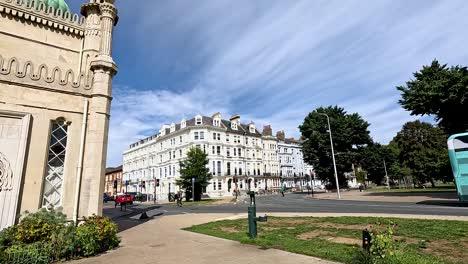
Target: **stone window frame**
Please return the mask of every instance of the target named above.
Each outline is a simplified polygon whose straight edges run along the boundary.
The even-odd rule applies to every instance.
[[[50,151],[54,123],[62,122],[67,126],[66,137],[65,154],[63,164],[62,176],[61,183],[62,181],[61,187],[60,200],[58,204],[54,206],[52,204],[52,208],[58,208],[63,205],[64,191],[65,190],[64,186],[66,179],[69,158],[68,157],[70,154],[68,150],[70,133],[71,132],[70,127],[72,124],[72,122],[67,120],[65,117],[57,117],[59,118],[49,120],[48,136],[47,141],[47,146],[45,154],[45,164],[43,173],[40,199],[39,203],[41,208],[51,208],[51,204],[45,204],[44,200],[45,193],[46,181],[48,176],[48,169],[50,160],[49,159],[49,149]]]

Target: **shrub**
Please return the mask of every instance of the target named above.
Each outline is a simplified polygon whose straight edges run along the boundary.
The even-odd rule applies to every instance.
[[[393,238],[394,230],[394,225],[390,225],[383,229],[376,228],[371,231],[371,243],[370,252],[375,258],[380,259],[384,259],[391,256],[395,254],[396,247],[395,242]]]
[[[27,214],[20,220],[20,224],[16,226],[15,235],[15,240],[22,243],[28,244],[40,241],[50,241],[52,234],[57,231],[65,227],[66,221],[66,216],[59,212],[49,211],[42,209],[34,214]]]
[[[360,250],[358,250],[355,254],[351,262],[351,264],[374,264],[374,259],[371,255],[364,252]]]
[[[396,246],[395,242],[393,238],[394,230],[395,225],[391,224],[387,226],[383,227],[379,222],[377,225],[373,226],[370,231],[371,237],[371,243],[370,250],[369,254],[364,252],[360,250],[356,253],[352,260],[351,264],[384,264],[399,263],[395,257],[396,250]]]
[[[25,214],[18,225],[6,229],[0,232],[0,263],[7,263],[11,264],[22,263],[50,263],[55,261],[71,259],[80,256],[92,256],[117,246],[120,242],[117,236],[117,226],[107,218],[96,216],[85,218],[84,223],[77,227],[72,224],[67,224],[65,215],[59,212],[42,210],[33,214]]]
[[[78,241],[76,235],[76,228],[73,224],[62,228],[52,233],[50,242],[51,250],[51,257],[55,260],[71,259],[79,255],[78,249],[79,247]]]
[[[16,226],[13,226],[0,231],[0,251],[4,248],[8,247],[13,244],[15,240]]]
[[[76,234],[81,253],[84,256],[92,256],[110,249],[114,248],[118,246],[120,242],[119,238],[117,236],[117,225],[107,218],[94,215],[91,217],[84,219],[84,223],[78,226],[76,230]]]
[[[21,244],[13,245],[7,249],[5,251],[3,258],[5,263],[12,264],[20,264],[29,263],[46,264],[52,261],[50,254],[51,247],[48,243],[42,242],[36,242],[31,244]]]

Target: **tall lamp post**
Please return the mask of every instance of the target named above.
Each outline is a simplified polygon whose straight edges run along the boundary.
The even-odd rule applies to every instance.
[[[334,150],[332,137],[332,133],[330,123],[330,119],[328,115],[324,113],[316,113],[327,117],[328,129],[330,140],[332,155],[334,170],[335,177],[337,189],[337,195],[338,199],[341,199],[339,184],[337,172],[336,165]]]

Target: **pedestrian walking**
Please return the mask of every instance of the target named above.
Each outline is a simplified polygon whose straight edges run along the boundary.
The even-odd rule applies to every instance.
[[[180,190],[178,193],[177,191],[176,197],[177,205],[178,207],[182,207],[182,193]]]
[[[285,194],[285,185],[282,185],[281,189],[281,193],[283,197],[285,196],[284,192]]]
[[[175,193],[174,198],[176,202],[177,207],[179,207],[179,193],[177,193],[179,192]]]

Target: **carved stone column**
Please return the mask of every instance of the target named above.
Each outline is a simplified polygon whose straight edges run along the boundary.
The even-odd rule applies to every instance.
[[[85,154],[83,168],[83,173],[80,203],[89,205],[86,209],[80,206],[79,213],[79,217],[94,214],[102,214],[102,196],[104,191],[104,187],[108,134],[110,114],[110,105],[112,97],[112,80],[117,71],[117,67],[111,56],[112,36],[114,27],[117,21],[117,9],[115,8],[113,0],[105,0],[104,3],[99,3],[101,32],[100,47],[99,55],[92,60],[90,66],[93,76],[88,123],[85,148]],[[96,156],[97,152],[100,155]]]

